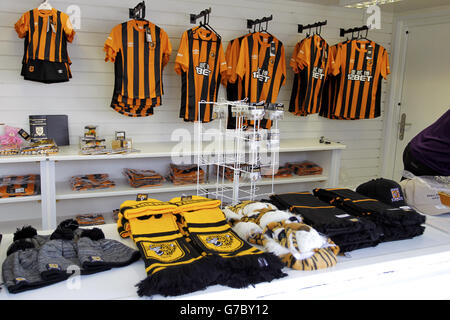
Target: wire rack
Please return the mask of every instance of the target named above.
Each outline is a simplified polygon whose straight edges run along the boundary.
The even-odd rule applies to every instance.
[[[236,204],[244,200],[252,200],[274,193],[274,176],[278,169],[279,146],[280,136],[277,122],[282,119],[284,114],[284,105],[261,102],[257,104],[248,103],[247,100],[235,101],[222,100],[218,102],[209,102],[203,101],[199,102],[199,110],[209,107],[213,114],[214,121],[206,127],[202,121],[195,121],[195,147],[196,162],[198,166],[197,175],[197,195],[219,199],[224,204]],[[234,129],[227,129],[227,121],[231,111],[235,122]],[[263,192],[258,185],[264,175],[265,183],[270,191]],[[262,128],[263,118],[271,121],[270,129]],[[201,173],[206,175],[205,183],[201,183]]]

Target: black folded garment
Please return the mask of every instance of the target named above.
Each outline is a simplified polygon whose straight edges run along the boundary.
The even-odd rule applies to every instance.
[[[396,208],[375,199],[371,199],[352,190],[343,188],[335,188],[331,189],[314,189],[313,194],[323,201],[336,206],[340,208],[348,213],[358,217],[363,217],[375,223],[382,233],[380,240],[382,242],[392,241],[396,240],[409,239],[423,234],[425,227],[421,225],[425,223],[425,216],[420,214],[412,209]]]
[[[333,242],[339,246],[342,252],[346,252],[362,248],[376,246],[379,242],[380,235],[374,223],[366,219],[353,216],[334,206],[321,201],[309,192],[302,192],[300,193],[295,193],[277,194],[270,197],[273,204],[282,210],[288,209],[293,213],[298,214],[302,217],[304,222],[320,232],[331,238]]]

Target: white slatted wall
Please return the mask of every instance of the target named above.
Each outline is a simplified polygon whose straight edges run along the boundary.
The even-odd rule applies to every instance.
[[[365,24],[364,14],[362,10],[322,6],[293,1],[201,0],[178,1],[172,0],[148,0],[146,18],[167,31],[174,50],[169,63],[164,72],[164,104],[156,110],[153,116],[146,118],[127,118],[115,112],[109,107],[114,81],[114,64],[104,62],[103,44],[111,29],[116,25],[128,19],[128,8],[136,5],[139,0],[53,0],[49,2],[58,10],[65,11],[69,5],[75,4],[81,8],[81,29],[77,31],[74,43],[68,45],[72,62],[73,79],[67,83],[46,85],[23,80],[20,74],[21,61],[23,52],[23,41],[17,37],[13,25],[25,11],[38,6],[41,0],[1,0],[0,5],[0,122],[28,129],[28,114],[69,114],[71,143],[76,143],[85,124],[98,124],[102,135],[107,136],[118,130],[124,130],[136,141],[159,141],[170,140],[170,133],[177,128],[192,128],[192,124],[183,122],[178,116],[181,79],[173,70],[175,58],[181,35],[187,29],[193,27],[189,22],[189,14],[211,7],[210,24],[222,35],[224,50],[230,40],[247,33],[246,18],[255,19],[273,14],[273,21],[269,22],[269,31],[284,43],[288,62],[295,45],[305,34],[297,34],[297,23],[305,24],[328,20],[328,25],[322,28],[322,35],[330,45],[346,40],[339,37],[339,27],[348,28]],[[355,186],[381,174],[383,116],[377,119],[352,121],[329,120],[313,115],[303,118],[287,114],[281,124],[282,138],[326,137],[346,144],[348,148],[344,151],[341,172],[341,185]],[[392,35],[392,14],[382,13],[382,30],[369,31],[369,37],[390,51]],[[293,72],[288,68],[287,83],[280,92],[279,101],[288,106],[292,85]],[[384,82],[382,109],[386,107],[389,82]],[[225,91],[222,86],[219,96],[224,96]]]

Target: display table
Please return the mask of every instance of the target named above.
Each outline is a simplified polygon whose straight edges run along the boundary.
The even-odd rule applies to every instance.
[[[161,296],[147,297],[142,299],[151,299],[230,300],[257,299],[285,300],[290,299],[300,300],[309,299],[450,299],[450,235],[427,225],[424,235],[412,239],[383,243],[375,247],[352,251],[348,256],[339,256],[337,265],[332,268],[314,271],[298,271],[285,268],[289,276],[267,283],[263,283],[243,289],[234,289],[218,285],[212,286],[204,290],[181,296],[165,298]],[[73,276],[66,281],[42,288],[17,294],[11,294],[3,287],[0,293],[0,299],[47,299],[51,300],[66,299],[138,299],[135,285],[146,277],[143,260],[127,266],[96,274],[77,277]],[[114,223],[100,226],[107,238],[118,240],[134,248],[134,244],[131,239],[120,239]],[[3,237],[0,248],[0,261],[4,261],[7,248],[12,242],[12,233]]]

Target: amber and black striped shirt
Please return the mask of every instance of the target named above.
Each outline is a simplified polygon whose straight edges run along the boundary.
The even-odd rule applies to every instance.
[[[43,10],[33,9],[24,13],[20,19],[15,23],[15,30],[20,38],[25,38],[23,63],[33,60],[43,60],[53,62],[62,62],[71,63],[67,50],[67,42],[72,42],[75,35],[75,32],[73,28],[68,15],[53,8],[50,10]]]
[[[328,75],[333,57],[329,53],[329,47],[326,41],[318,35],[313,36],[303,39],[296,48],[296,56],[291,59],[290,65],[299,73],[296,82],[294,78],[294,91],[296,88],[298,92],[290,103],[295,105],[290,107],[291,111],[293,109],[297,115],[305,115],[317,113],[319,112],[325,81]]]
[[[285,84],[286,76],[285,53],[283,43],[276,38],[266,33],[257,32],[243,39],[242,41],[236,72],[241,79],[245,79],[245,89],[246,95],[251,103],[257,103],[263,101],[274,103],[276,102],[280,88]]]
[[[166,33],[163,29],[148,21],[130,20],[114,27],[107,39],[104,46],[104,50],[106,53],[105,61],[111,61],[115,63],[115,79],[114,92],[111,107],[118,112],[131,117],[138,117],[147,116],[153,113],[153,107],[161,104],[161,99],[164,92],[163,87],[163,69],[169,60],[172,49],[169,39]]]
[[[321,106],[319,111],[319,115],[331,119],[340,119],[340,117],[334,116],[334,112],[337,101],[340,83],[340,79],[339,75],[333,75],[330,67],[330,73],[326,80],[324,84],[324,88],[321,102]],[[339,46],[344,43],[340,43],[329,47],[329,54],[333,61],[335,60],[336,54]]]
[[[348,119],[368,119],[380,116],[382,78],[386,79],[390,72],[388,54],[385,48],[375,42],[368,40],[353,40],[338,46],[333,70],[333,75],[339,75],[339,89],[337,93],[337,100],[334,109],[333,116]]]
[[[302,76],[304,76],[306,72],[299,69],[296,56],[297,57],[300,47],[305,39],[298,42],[295,47],[291,58],[289,64],[292,67],[294,74],[293,84],[291,94],[289,106],[289,111],[294,114],[298,116],[306,116],[307,114],[302,108],[303,102],[302,104],[302,99],[305,94],[301,91],[307,88],[302,83]]]
[[[283,43],[273,36],[267,33],[256,32],[244,38],[241,43],[239,57],[236,69],[236,73],[240,79],[244,80],[245,97],[248,97],[250,103],[258,103],[262,101],[269,103],[276,103],[279,92],[281,88],[286,82],[286,73],[285,52]],[[264,119],[259,126],[266,128],[271,128],[271,120]]]
[[[213,112],[211,104],[202,104],[199,111],[199,101],[216,102],[219,89],[222,77],[226,76],[227,70],[227,65],[222,45],[221,40],[215,33],[199,27],[195,27],[184,32],[182,36],[175,63],[175,71],[181,75],[182,83],[182,87],[180,117],[187,121],[198,121],[207,122],[211,121]]]
[[[242,40],[251,34],[248,34],[232,40],[228,44],[225,54],[228,70],[226,76],[222,79],[222,83],[226,86],[227,100],[230,101],[237,101],[241,100],[245,98],[245,80],[238,77],[236,73],[236,69],[240,51]],[[236,118],[232,116],[231,106],[229,106],[227,124],[227,129],[235,129],[236,125]]]

